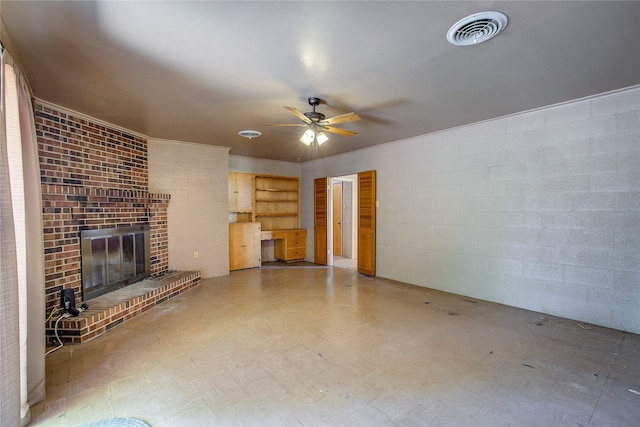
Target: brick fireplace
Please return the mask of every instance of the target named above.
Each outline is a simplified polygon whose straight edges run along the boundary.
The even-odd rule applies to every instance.
[[[147,138],[36,101],[34,105],[35,120],[41,176],[43,228],[45,255],[45,301],[47,313],[60,305],[60,294],[62,289],[74,289],[77,306],[82,300],[82,265],[80,235],[82,230],[122,227],[148,226],[150,233],[150,264],[151,276],[158,277],[168,273],[168,249],[167,210],[171,195],[150,193],[148,187]]]

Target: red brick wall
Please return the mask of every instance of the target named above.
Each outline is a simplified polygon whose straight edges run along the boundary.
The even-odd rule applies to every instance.
[[[35,102],[34,108],[41,174],[43,212],[43,230],[45,250],[45,290],[47,311],[58,305],[61,289],[73,288],[78,302],[82,300],[80,230],[149,224],[151,233],[151,265],[152,275],[160,275],[168,270],[167,208],[170,196],[165,194],[149,194],[148,189],[147,139]]]

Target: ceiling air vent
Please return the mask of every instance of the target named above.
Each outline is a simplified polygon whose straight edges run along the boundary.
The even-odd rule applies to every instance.
[[[452,44],[458,46],[467,46],[481,43],[491,39],[503,31],[507,25],[508,20],[506,16],[499,12],[488,11],[474,14],[462,19],[452,26],[447,33],[447,40]]]
[[[255,130],[242,130],[238,132],[238,136],[244,137],[250,139],[256,138],[261,136],[263,134],[259,131]]]

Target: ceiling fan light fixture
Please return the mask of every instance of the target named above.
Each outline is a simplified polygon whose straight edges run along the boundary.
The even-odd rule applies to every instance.
[[[310,145],[314,140],[316,136],[316,135],[313,129],[307,129],[303,134],[300,139],[300,143],[301,142],[306,145]]]
[[[319,132],[316,136],[316,143],[317,141],[318,145],[322,145],[324,143],[329,139],[327,135],[323,132]]]
[[[325,102],[318,97],[311,97],[307,99],[309,103],[313,108],[313,111],[304,113],[293,107],[283,107],[288,111],[303,122],[305,124],[292,124],[288,123],[272,124],[266,124],[266,126],[300,126],[306,129],[299,140],[303,144],[309,146],[313,145],[317,148],[329,140],[329,138],[326,133],[332,133],[344,136],[351,137],[358,133],[337,127],[333,125],[360,120],[359,116],[353,112],[342,114],[328,118],[323,114],[315,111],[315,107]]]

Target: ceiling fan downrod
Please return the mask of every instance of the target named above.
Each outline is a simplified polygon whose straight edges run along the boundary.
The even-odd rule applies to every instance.
[[[312,121],[316,123],[325,119],[325,115],[321,113],[315,111],[316,106],[320,104],[323,101],[319,98],[315,97],[309,97],[308,99],[308,103],[312,106],[313,110],[312,112],[308,112],[304,113],[305,116]]]

